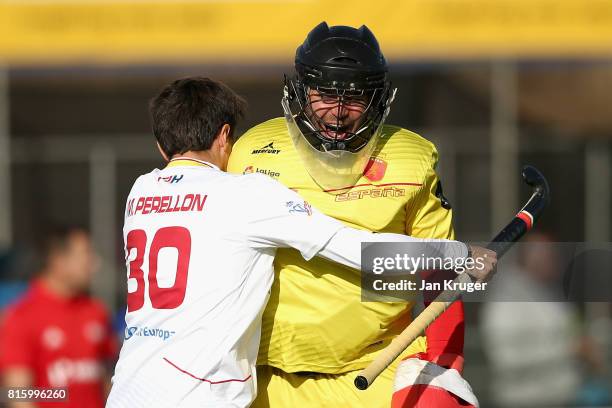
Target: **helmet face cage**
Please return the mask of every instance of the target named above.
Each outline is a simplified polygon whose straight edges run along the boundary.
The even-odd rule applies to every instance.
[[[366,146],[378,128],[384,118],[386,109],[390,103],[390,86],[386,80],[380,87],[356,88],[343,88],[335,86],[325,86],[314,84],[308,84],[299,77],[295,79],[285,79],[285,86],[288,91],[291,110],[302,133],[309,143],[316,149],[320,151],[332,151],[336,150],[353,152],[357,152]],[[336,123],[326,121],[318,115],[313,105],[319,102],[324,102],[325,110],[334,110],[338,112],[343,109],[363,111],[359,117],[347,123],[343,123],[336,113]]]

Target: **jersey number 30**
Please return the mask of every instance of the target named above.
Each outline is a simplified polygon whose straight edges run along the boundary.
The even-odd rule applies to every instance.
[[[191,234],[185,227],[174,226],[159,229],[154,236],[148,252],[148,291],[152,307],[156,309],[174,309],[182,304],[185,296],[191,249]],[[136,257],[129,262],[128,286],[130,278],[136,282],[136,290],[127,294],[127,312],[133,312],[143,307],[145,298],[144,272],[142,268],[147,247],[147,236],[145,230],[137,229],[129,232],[127,236],[126,245],[127,254],[130,255],[132,250],[136,250]],[[160,287],[157,280],[159,251],[164,248],[176,248],[177,254],[176,272],[174,283],[171,287]]]

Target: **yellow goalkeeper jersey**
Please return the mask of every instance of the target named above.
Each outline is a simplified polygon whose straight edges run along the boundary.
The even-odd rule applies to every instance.
[[[275,118],[252,128],[238,140],[233,149],[228,170],[234,173],[260,172],[276,179],[297,192],[320,211],[353,227],[371,231],[399,233],[425,238],[454,238],[451,209],[444,197],[435,171],[437,152],[433,144],[413,132],[394,126],[384,125],[381,140],[360,180],[352,186],[332,191],[324,191],[311,178],[301,162],[289,136],[284,118]],[[308,262],[294,249],[278,249],[275,261],[275,279],[268,304],[263,316],[262,334],[258,363],[274,366],[286,372],[308,371],[335,374],[363,368],[409,323],[412,304],[400,303],[361,302],[360,273],[318,257]]]

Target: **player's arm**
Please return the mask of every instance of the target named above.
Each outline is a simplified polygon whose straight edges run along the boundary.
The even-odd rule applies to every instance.
[[[10,388],[19,387],[31,387],[34,385],[33,364],[33,354],[32,340],[28,333],[27,326],[27,319],[23,320],[17,315],[13,311],[9,311],[5,316],[2,322],[0,330],[0,361],[1,381],[2,387]],[[34,408],[33,404],[25,402],[20,402],[8,401],[7,408]]]
[[[317,254],[333,261],[355,269],[361,269],[361,242],[407,242],[420,244],[406,247],[409,256],[441,257],[462,260],[469,254],[466,245],[456,241],[441,239],[420,239],[398,234],[376,234],[347,227],[338,221],[321,213],[307,203],[298,194],[275,181],[264,176],[252,176],[246,177],[258,185],[250,187],[251,196],[246,229],[248,240],[251,246],[258,248],[291,247],[300,251],[305,259],[309,260]]]
[[[421,239],[399,234],[387,233],[373,233],[366,231],[345,227],[332,236],[329,241],[321,250],[318,255],[334,262],[340,263],[355,269],[361,269],[361,243],[409,243],[413,245],[403,247],[403,251],[408,257],[417,258],[421,257],[430,258],[438,258],[458,260],[462,260],[466,258],[468,254],[468,247],[462,243],[457,241],[441,239]]]
[[[433,146],[430,160],[420,193],[409,205],[406,210],[407,217],[406,230],[407,235],[424,238],[439,238],[454,239],[454,231],[452,221],[452,209],[450,204],[443,194],[441,182],[435,170],[438,158],[437,150]],[[464,326],[464,311],[463,302],[457,301],[452,304],[425,332],[427,340],[427,352],[420,357],[448,368],[455,368],[461,371],[463,364]],[[452,278],[447,271],[424,274],[423,279],[430,281],[439,281]],[[426,298],[426,306],[430,303]],[[431,300],[437,294],[432,294]]]

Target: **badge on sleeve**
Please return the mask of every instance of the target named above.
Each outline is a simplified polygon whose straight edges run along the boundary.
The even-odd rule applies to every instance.
[[[289,213],[304,213],[311,217],[312,213],[312,208],[310,204],[306,201],[300,202],[289,201],[285,203],[288,209]]]

